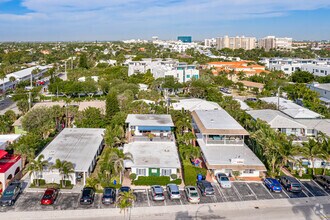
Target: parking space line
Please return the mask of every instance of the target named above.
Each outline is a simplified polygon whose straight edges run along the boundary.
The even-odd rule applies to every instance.
[[[257,196],[248,184],[245,182],[245,183],[254,196],[255,196],[256,200],[258,200],[258,197]]]
[[[282,192],[284,192],[285,195],[289,198],[291,198],[286,192],[284,188],[283,187]]]
[[[299,179],[298,182],[300,182],[301,186],[303,186],[305,190],[306,190],[310,193],[312,193],[310,194],[314,197],[316,196],[304,185],[302,183]],[[307,196],[308,198],[309,196],[305,193]]]
[[[271,192],[270,193],[269,188],[268,190],[264,184],[261,184],[265,190],[269,193],[269,196],[270,194],[272,198],[275,199]],[[283,191],[283,190],[282,189],[282,191]]]
[[[236,194],[241,201],[242,201],[242,197],[239,193],[235,186],[234,185],[233,183],[232,186]]]
[[[217,184],[216,183],[216,187],[219,192],[220,195],[224,198],[224,202],[227,202],[228,200],[222,191],[220,186]]]
[[[149,208],[151,206],[150,203],[148,191],[148,189],[146,189],[147,196],[148,204]]]
[[[312,182],[313,182],[324,192],[329,196],[330,195],[324,188],[319,185],[316,181],[312,180]]]
[[[181,198],[179,200],[181,205],[183,205],[182,199],[182,195]]]
[[[306,196],[306,197],[310,197],[311,196],[307,196],[309,195],[303,191],[305,190],[302,190],[303,194],[307,195]]]

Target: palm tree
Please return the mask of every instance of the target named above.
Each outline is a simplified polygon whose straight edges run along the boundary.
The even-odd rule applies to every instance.
[[[40,154],[36,160],[33,160],[28,164],[27,169],[30,173],[30,177],[33,174],[35,180],[36,178],[37,186],[39,186],[39,180],[41,176],[42,178],[42,172],[48,165],[49,164],[47,160],[44,160],[44,155]]]
[[[132,191],[127,191],[129,192],[120,192],[119,195],[117,203],[117,206],[120,208],[121,212],[124,211],[124,217],[126,220],[126,213],[129,211],[127,210],[133,206],[133,203],[136,199],[136,197]]]
[[[6,74],[5,70],[0,70],[0,78],[3,82],[2,92],[3,96],[3,100],[5,96],[5,86],[4,79],[6,78]]]
[[[329,162],[330,160],[330,142],[329,137],[324,134],[325,133],[320,132],[317,137],[317,140],[322,149],[322,150],[324,154],[324,158],[322,159],[325,159],[325,162]],[[326,171],[326,166],[324,166],[323,175],[325,175]]]
[[[71,173],[73,173],[74,172],[73,165],[71,162],[63,160],[62,162],[60,159],[56,159],[56,160],[55,164],[50,168],[54,169],[58,169],[59,172],[62,177],[62,187],[65,187],[65,179],[67,179],[71,177]]]
[[[122,175],[125,169],[124,162],[126,160],[132,161],[133,163],[133,157],[131,153],[128,153],[122,154],[117,151],[118,152],[114,151],[110,154],[110,158],[109,161],[112,165],[113,163],[113,168],[115,173],[120,175],[120,185],[122,182]]]
[[[314,160],[318,158],[324,158],[325,155],[324,152],[318,142],[313,139],[310,138],[308,141],[303,143],[301,148],[300,149],[300,154],[311,162],[313,174],[314,176],[315,174]]]

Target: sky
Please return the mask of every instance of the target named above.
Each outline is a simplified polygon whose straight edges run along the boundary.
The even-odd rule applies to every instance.
[[[187,35],[192,36],[194,40],[202,40],[206,38],[218,37],[226,35],[233,36],[242,35],[246,36],[263,37],[270,35],[282,37],[292,37],[296,40],[330,40],[330,0],[0,0],[0,41],[93,41],[139,39],[149,40],[153,35],[165,40],[174,39],[180,35]]]

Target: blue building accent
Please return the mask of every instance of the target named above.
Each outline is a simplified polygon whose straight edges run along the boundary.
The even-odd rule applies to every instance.
[[[190,36],[178,36],[177,40],[180,41],[182,41],[184,43],[191,43],[192,41],[192,37]]]
[[[169,126],[138,126],[138,130],[141,131],[171,131],[171,127]]]

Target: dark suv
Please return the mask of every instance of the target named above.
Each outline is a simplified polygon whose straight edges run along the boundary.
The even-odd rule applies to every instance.
[[[215,193],[214,189],[211,183],[205,180],[202,180],[197,182],[197,185],[200,190],[202,194],[202,195],[206,196],[210,195],[214,195]]]
[[[80,200],[80,204],[85,205],[89,205],[93,203],[94,201],[95,192],[93,188],[91,187],[86,187],[84,188],[83,188]]]
[[[9,184],[9,185],[5,190],[0,200],[0,205],[3,206],[13,206],[15,202],[18,198],[19,196],[22,192],[22,183],[19,181],[13,181],[13,182]]]
[[[298,193],[302,191],[301,185],[299,181],[293,177],[287,176],[281,176],[279,179],[279,181],[287,191],[294,192]]]
[[[111,187],[107,187],[105,188],[104,189],[102,199],[102,203],[105,204],[112,204],[116,202],[116,189]]]
[[[314,177],[314,180],[321,186],[325,189],[330,189],[330,176],[322,175],[318,175]]]

